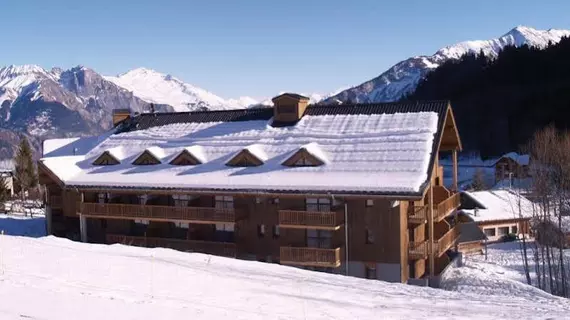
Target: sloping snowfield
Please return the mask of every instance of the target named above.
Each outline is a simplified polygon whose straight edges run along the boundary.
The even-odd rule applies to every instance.
[[[528,319],[545,318],[564,319],[570,314],[570,305],[564,300],[545,294],[533,296],[502,290],[480,294],[476,292],[462,293],[381,282],[313,272],[283,266],[216,257],[202,254],[192,254],[163,249],[147,249],[115,245],[111,246],[83,244],[53,237],[33,238],[9,236],[0,236],[0,319],[245,319],[488,319],[507,318]]]

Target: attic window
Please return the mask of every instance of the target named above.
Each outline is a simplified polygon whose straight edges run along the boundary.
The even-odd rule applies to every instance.
[[[320,166],[326,163],[326,157],[324,153],[321,149],[318,144],[312,143],[302,147],[296,152],[282,163],[284,166],[295,167]]]
[[[150,147],[143,151],[132,163],[134,165],[154,165],[161,164],[161,163],[160,159],[164,157],[164,152],[161,148],[157,147]]]
[[[253,145],[245,148],[239,152],[231,159],[226,163],[227,166],[238,167],[246,167],[259,166],[263,164],[267,157],[259,145]]]
[[[177,156],[173,158],[170,162],[171,165],[184,166],[193,165],[197,165],[206,162],[206,158],[204,154],[203,148],[200,146],[192,146],[187,148],[186,148],[180,152]]]
[[[120,164],[120,161],[115,157],[108,151],[106,151],[100,155],[95,161],[94,159],[93,165],[102,165],[100,166],[107,165],[115,165]]]
[[[134,160],[132,164],[135,165],[156,165],[162,163],[155,156],[146,150],[141,154],[141,155]]]

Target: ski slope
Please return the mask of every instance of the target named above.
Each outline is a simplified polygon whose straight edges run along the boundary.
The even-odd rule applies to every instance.
[[[568,316],[570,307],[567,301],[545,294],[533,296],[510,291],[506,288],[482,294],[474,290],[467,292],[456,292],[374,281],[308,271],[277,265],[180,252],[164,249],[148,249],[116,245],[110,246],[79,243],[53,237],[29,238],[2,235],[0,242],[0,319],[269,319],[490,319],[511,318],[522,319],[545,318],[561,319]]]

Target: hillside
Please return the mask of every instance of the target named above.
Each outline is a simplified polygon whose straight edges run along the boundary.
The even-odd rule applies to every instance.
[[[134,319],[353,319],[494,319],[506,317],[519,319],[550,318],[565,318],[570,310],[568,301],[543,293],[536,296],[537,290],[529,286],[519,284],[512,293],[507,285],[491,290],[474,286],[470,291],[456,292],[381,282],[303,270],[279,265],[158,249],[85,244],[52,237],[34,238],[0,236],[1,267],[0,306],[0,318],[5,319]],[[501,282],[501,275],[496,273],[495,284]]]
[[[414,91],[418,83],[429,73],[448,61],[455,61],[467,54],[474,54],[483,53],[486,57],[495,58],[506,46],[513,46],[517,47],[526,45],[542,49],[551,44],[558,43],[562,37],[570,36],[570,30],[558,30],[554,29],[540,30],[524,26],[518,26],[498,38],[487,40],[466,41],[444,47],[432,55],[422,55],[409,58],[396,64],[375,78],[334,95],[322,103],[333,103],[337,101],[346,101],[367,103],[372,102],[386,102],[395,101]]]
[[[411,100],[426,99],[447,99],[451,101],[465,149],[470,150],[479,150],[484,157],[495,156],[517,149],[525,144],[536,130],[550,124],[554,124],[559,128],[570,129],[570,52],[570,39],[565,38],[557,44],[542,50],[525,46],[517,48],[508,46],[494,59],[490,59],[483,55],[468,55],[457,61],[447,62],[431,73],[419,84],[415,92],[406,98]]]

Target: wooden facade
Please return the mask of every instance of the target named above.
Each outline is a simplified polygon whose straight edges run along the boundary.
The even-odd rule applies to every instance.
[[[406,283],[409,278],[427,278],[437,275],[449,261],[448,252],[455,250],[459,233],[454,213],[460,204],[458,193],[443,186],[443,171],[435,157],[428,183],[419,195],[386,195],[352,194],[252,193],[227,191],[218,193],[194,191],[190,192],[146,189],[78,187],[68,188],[39,162],[40,183],[46,185],[48,192],[48,224],[52,234],[78,240],[97,243],[120,243],[150,247],[164,247],[185,251],[200,252],[243,259],[263,261],[367,278],[370,270],[374,270],[377,279]],[[461,147],[451,110],[449,109],[437,151],[456,153]],[[248,152],[242,152],[232,159],[227,165],[249,164],[257,165],[257,158]],[[318,161],[304,150],[290,158],[293,164],[300,157],[307,157],[311,161]],[[304,98],[284,97],[285,105],[295,102],[304,108]],[[188,153],[171,161],[200,162]]]

